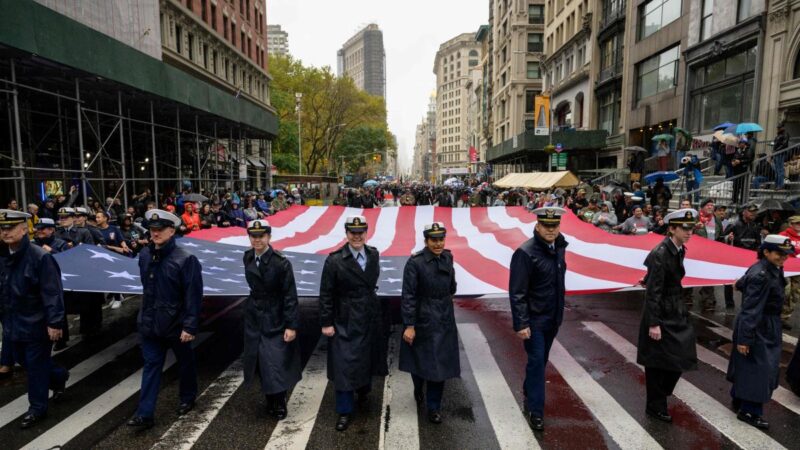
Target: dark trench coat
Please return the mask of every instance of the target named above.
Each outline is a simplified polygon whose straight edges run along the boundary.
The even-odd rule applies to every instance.
[[[366,269],[362,270],[349,249],[349,244],[345,244],[342,248],[331,253],[325,261],[321,281],[319,301],[320,305],[320,319],[322,327],[335,326],[335,335],[329,339],[329,349],[327,357],[327,372],[329,380],[333,382],[337,391],[351,391],[370,384],[372,376],[384,376],[388,374],[387,358],[388,346],[388,338],[385,317],[387,308],[377,295],[377,283],[380,272],[379,261],[379,252],[374,247],[364,246],[367,259]]]
[[[683,263],[684,253],[679,251],[668,236],[655,248],[650,253],[644,262],[647,267],[645,300],[639,333],[637,362],[643,366],[678,372],[697,369],[696,342],[695,331],[688,317],[689,313],[681,297],[681,281],[685,274]],[[649,327],[660,325],[662,337],[659,341],[649,338]]]
[[[734,321],[733,346],[726,379],[732,382],[736,397],[742,400],[759,403],[767,403],[779,382],[779,370],[782,347],[782,327],[780,315],[784,299],[785,279],[782,271],[766,260],[762,259],[749,268],[745,275],[737,282],[736,287],[743,293],[741,310]],[[737,351],[736,345],[748,345],[749,353],[746,357]]]
[[[441,381],[460,376],[458,336],[453,307],[453,296],[456,291],[456,282],[452,253],[446,249],[439,258],[426,248],[410,257],[404,269],[401,305],[401,313],[404,326],[414,326],[416,334],[412,346],[401,339],[399,369],[413,374],[430,381]]]
[[[244,335],[243,360],[245,383],[252,382],[257,371],[260,377],[262,390],[266,394],[277,394],[291,389],[302,377],[300,349],[297,339],[288,343],[284,341],[284,333],[287,328],[297,331],[299,325],[298,302],[293,269],[290,261],[281,254],[270,247],[262,257],[262,262],[259,267],[255,261],[255,253],[253,249],[246,251],[243,257],[246,279],[251,290],[245,304],[244,317]]]

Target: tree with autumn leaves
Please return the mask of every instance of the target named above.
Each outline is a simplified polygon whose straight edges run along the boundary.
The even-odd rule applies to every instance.
[[[388,150],[390,155],[396,154],[396,143],[387,126],[385,102],[383,98],[370,95],[358,89],[349,77],[336,77],[328,66],[321,68],[304,66],[302,62],[289,56],[270,55],[269,68],[272,79],[270,86],[271,104],[277,111],[279,119],[278,137],[273,143],[272,163],[281,171],[298,174],[298,138],[295,93],[301,93],[301,132],[303,173],[329,175],[337,174],[343,162],[347,172],[363,171],[372,156],[363,154],[379,150],[384,156]]]

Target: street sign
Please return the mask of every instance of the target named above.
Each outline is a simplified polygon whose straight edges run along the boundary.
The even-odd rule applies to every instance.
[[[555,147],[555,152],[557,153],[561,153],[563,150],[562,144],[561,143],[557,143]]]
[[[566,151],[561,153],[555,153],[551,154],[550,163],[550,167],[556,167],[556,170],[566,170],[568,155]]]

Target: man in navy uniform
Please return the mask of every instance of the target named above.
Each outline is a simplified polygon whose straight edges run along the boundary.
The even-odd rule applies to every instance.
[[[327,257],[322,272],[319,300],[322,334],[330,338],[327,369],[328,379],[333,382],[336,392],[336,410],[339,415],[336,425],[336,431],[343,431],[348,428],[354,407],[353,402],[357,391],[359,404],[365,404],[371,385],[372,376],[384,376],[388,374],[387,358],[388,342],[384,323],[384,306],[377,297],[377,284],[380,273],[379,254],[376,248],[365,245],[368,224],[363,216],[349,216],[345,222],[347,243]]]
[[[34,225],[35,233],[34,243],[47,252],[53,254],[60,253],[69,249],[67,242],[55,236],[56,225],[52,218],[40,218],[39,222]]]
[[[8,346],[12,349],[12,359],[23,365],[27,372],[29,408],[20,423],[21,428],[28,428],[45,418],[48,407],[48,390],[54,390],[53,400],[57,401],[63,394],[69,374],[65,369],[54,364],[51,359],[52,344],[61,337],[64,318],[64,307],[62,293],[61,272],[54,258],[41,248],[30,244],[26,220],[31,217],[28,213],[10,210],[0,210],[0,293],[0,316],[3,326],[3,350]]]
[[[59,226],[56,233],[57,237],[67,242],[72,247],[82,244],[94,245],[95,241],[88,229],[75,226],[76,211],[73,208],[65,207],[59,209],[57,214]]]
[[[174,235],[181,221],[177,216],[166,211],[155,209],[145,212],[152,243],[143,249],[139,256],[140,275],[143,286],[142,304],[138,317],[138,327],[144,364],[139,406],[135,415],[127,422],[128,426],[144,429],[154,426],[154,414],[160,381],[167,350],[172,349],[180,367],[180,382],[178,415],[184,415],[193,409],[198,388],[194,354],[191,344],[198,332],[198,323],[203,293],[201,266],[197,258],[176,244]]]
[[[560,233],[560,222],[565,210],[557,207],[544,207],[533,211],[537,218],[533,237],[521,245],[513,254],[510,266],[509,294],[514,330],[519,338],[524,339],[524,347],[528,357],[524,386],[526,415],[533,430],[540,431],[544,430],[545,369],[551,347],[562,321],[565,295],[565,275],[566,271],[565,250],[568,244]]]

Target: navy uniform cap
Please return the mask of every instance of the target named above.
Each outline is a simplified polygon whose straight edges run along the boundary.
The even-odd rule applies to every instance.
[[[685,229],[693,229],[696,223],[698,216],[698,212],[692,208],[684,208],[671,212],[664,217],[664,222],[670,225],[675,225],[680,226]]]
[[[559,225],[561,220],[562,215],[566,214],[566,210],[562,208],[558,207],[541,207],[543,208],[538,208],[532,211],[537,217],[538,222],[544,225]]]
[[[356,216],[348,216],[344,224],[346,231],[355,232],[366,232],[368,228],[367,222],[365,217],[360,215]]]
[[[177,228],[181,223],[181,219],[170,212],[158,209],[153,209],[145,212],[145,218],[147,221],[147,228],[165,228],[170,227]]]
[[[79,207],[75,208],[76,215],[80,216],[84,216],[88,217],[89,216],[89,212],[87,208],[83,207]]]
[[[773,235],[767,235],[761,245],[759,250],[763,250],[778,251],[783,252],[788,255],[791,255],[795,253],[794,247],[792,244],[790,239],[785,236],[772,234]]]
[[[433,222],[435,223],[425,225],[423,230],[423,234],[424,238],[442,238],[446,237],[446,228],[442,222]]]
[[[51,228],[55,228],[55,223],[52,219],[48,218],[40,218],[38,222],[34,225],[34,228],[39,229],[51,227]]]
[[[258,220],[250,221],[247,228],[248,235],[259,236],[266,234],[271,235],[271,227],[266,220]]]
[[[58,217],[70,217],[75,216],[76,213],[74,208],[67,207],[63,207],[58,210]]]
[[[18,224],[26,222],[27,219],[31,217],[31,215],[27,213],[20,211],[5,209],[0,209],[0,228],[6,228],[4,229],[12,228]]]

